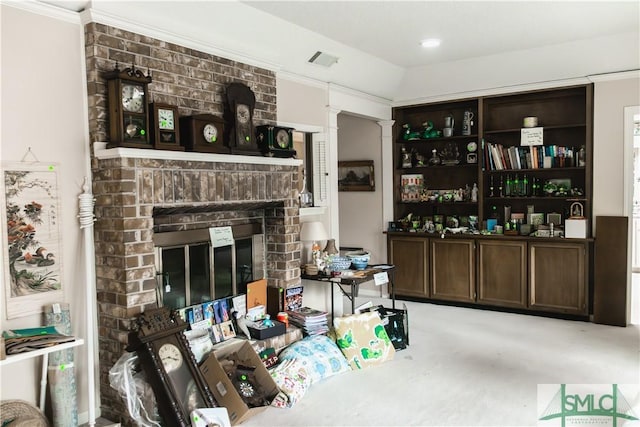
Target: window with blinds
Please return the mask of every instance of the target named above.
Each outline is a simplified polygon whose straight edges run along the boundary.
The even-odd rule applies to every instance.
[[[303,160],[303,165],[300,166],[299,171],[300,176],[298,190],[302,192],[303,184],[303,175],[306,179],[306,184],[307,188],[313,195],[313,206],[326,206],[328,197],[328,178],[325,134],[321,133],[312,133],[297,131],[293,131],[294,148],[297,154],[297,158]]]

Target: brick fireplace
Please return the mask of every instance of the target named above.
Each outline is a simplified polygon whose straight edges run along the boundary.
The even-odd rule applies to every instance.
[[[133,64],[152,73],[153,81],[149,87],[151,100],[178,106],[180,115],[204,113],[221,114],[223,110],[224,86],[236,80],[248,85],[257,96],[254,124],[274,123],[276,118],[276,90],[273,72],[98,23],[90,23],[85,26],[90,137],[94,144],[92,156],[93,190],[96,199],[95,250],[99,340],[100,385],[102,412],[105,417],[131,425],[122,400],[109,384],[109,370],[125,351],[131,319],[147,308],[156,306],[156,277],[153,233],[263,222],[266,247],[266,277],[270,285],[286,287],[299,282],[301,245],[299,241],[298,174],[297,160],[286,159],[119,148],[106,149],[108,122],[106,84],[103,73],[114,69],[117,62],[122,65]]]

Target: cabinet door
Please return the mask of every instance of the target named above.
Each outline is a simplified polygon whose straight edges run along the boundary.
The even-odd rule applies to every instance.
[[[431,298],[452,301],[474,302],[475,298],[475,246],[473,240],[451,239],[431,239]]]
[[[389,262],[395,266],[394,281],[395,291],[397,295],[424,297],[428,296],[428,238],[423,238],[389,237],[388,244]]]
[[[478,245],[479,262],[478,287],[478,303],[509,307],[526,308],[527,304],[527,242],[521,241],[479,240]]]
[[[586,244],[575,243],[533,242],[529,246],[529,301],[531,309],[564,313],[586,315],[588,311],[586,285],[587,251]]]

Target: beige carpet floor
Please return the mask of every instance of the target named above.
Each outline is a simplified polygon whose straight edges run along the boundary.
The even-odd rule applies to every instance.
[[[534,426],[547,402],[538,402],[538,384],[638,384],[640,380],[640,327],[636,325],[625,328],[605,326],[584,322],[421,303],[407,302],[410,322],[410,348],[397,352],[394,360],[377,367],[340,374],[313,385],[301,402],[289,409],[270,408],[246,421],[243,426],[481,426]],[[640,395],[626,396],[635,409],[636,414],[640,414]]]

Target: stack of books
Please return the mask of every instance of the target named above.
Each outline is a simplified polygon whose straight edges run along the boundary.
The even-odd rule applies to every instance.
[[[329,331],[327,315],[327,312],[307,307],[301,307],[300,309],[296,310],[287,311],[289,318],[289,322],[301,328],[306,335],[314,335],[325,334]]]

